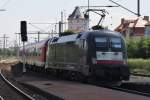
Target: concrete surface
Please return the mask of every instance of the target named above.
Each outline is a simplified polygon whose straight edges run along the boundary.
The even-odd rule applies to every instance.
[[[68,81],[56,80],[44,80],[36,78],[28,77],[24,77],[16,80],[23,82],[25,82],[24,83],[35,87],[52,95],[57,96],[65,100],[150,100],[150,98],[148,97],[138,95],[129,93],[123,92],[118,91],[109,89],[96,86],[89,85],[75,82]]]

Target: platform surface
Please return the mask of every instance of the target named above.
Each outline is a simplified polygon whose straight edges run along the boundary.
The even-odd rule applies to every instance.
[[[32,79],[32,77],[28,78],[21,78],[17,80],[20,81],[21,81],[29,85],[39,88],[41,90],[46,92],[50,94],[61,98],[65,100],[150,100],[150,97],[147,97],[134,94],[130,93],[123,92],[115,90],[113,90],[101,87],[90,85],[74,82],[69,81],[55,80],[48,80],[36,79]]]

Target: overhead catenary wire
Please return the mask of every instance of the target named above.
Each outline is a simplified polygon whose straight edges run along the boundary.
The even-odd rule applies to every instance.
[[[120,2],[125,0],[117,0],[114,2]]]
[[[138,3],[138,12],[136,13],[129,9],[118,3],[112,0],[108,0],[113,3],[126,10],[133,14],[138,16],[138,17],[142,16],[140,14],[140,0],[136,0],[138,1],[137,5]]]
[[[12,0],[7,0],[6,3],[5,1],[1,7],[1,8],[5,8],[3,7],[7,6],[7,4]]]
[[[38,29],[43,32],[47,32],[45,30],[40,28],[36,26],[31,23],[28,23],[28,24],[37,29]]]

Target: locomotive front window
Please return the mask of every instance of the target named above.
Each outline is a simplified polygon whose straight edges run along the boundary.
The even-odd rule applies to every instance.
[[[121,39],[119,38],[110,38],[111,46],[112,50],[115,51],[121,50],[122,46],[121,43]]]
[[[96,48],[98,48],[100,50],[108,50],[108,42],[106,37],[95,37],[95,44]]]

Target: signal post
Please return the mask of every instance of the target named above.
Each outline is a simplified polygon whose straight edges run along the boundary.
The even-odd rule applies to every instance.
[[[26,72],[25,63],[25,42],[27,42],[27,26],[26,21],[21,21],[21,25],[20,29],[21,33],[21,39],[23,43],[23,53],[22,58],[23,56],[22,60],[23,58],[23,72]]]

